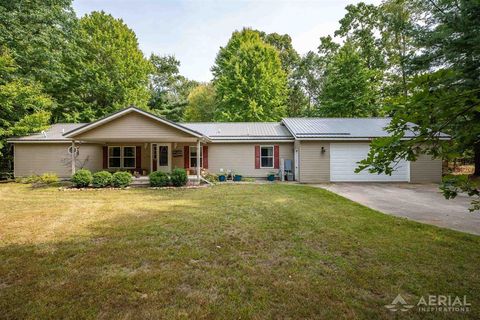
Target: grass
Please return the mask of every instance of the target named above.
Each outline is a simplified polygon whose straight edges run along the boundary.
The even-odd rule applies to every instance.
[[[465,296],[472,305],[470,312],[459,316],[470,318],[480,318],[480,237],[417,223],[381,214],[326,191],[304,186],[280,185],[224,185],[200,189],[157,190],[139,189],[117,190],[60,191],[54,188],[32,189],[28,185],[0,184],[0,318],[123,318],[217,318],[221,319],[308,318],[390,318],[393,314],[384,307],[399,293],[411,303],[428,294]],[[401,315],[416,318],[454,317],[460,314],[435,312],[423,313],[413,309]]]

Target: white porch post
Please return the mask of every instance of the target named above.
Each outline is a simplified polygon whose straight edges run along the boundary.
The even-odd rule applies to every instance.
[[[200,182],[200,173],[201,167],[200,162],[201,146],[200,139],[198,139],[197,142],[196,152],[197,162],[196,161],[197,167],[196,169],[197,173],[197,180],[199,184]]]
[[[75,142],[76,141],[72,140],[71,151],[71,167],[72,177],[75,173],[76,169],[76,163],[75,146]]]

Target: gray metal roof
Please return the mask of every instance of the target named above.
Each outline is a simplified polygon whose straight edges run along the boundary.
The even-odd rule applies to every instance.
[[[390,135],[384,128],[390,123],[391,118],[284,118],[283,122],[296,138],[318,138],[316,139],[329,138],[345,139],[354,138],[364,138],[385,137]]]
[[[282,123],[276,122],[211,122],[207,123],[182,123],[183,126],[199,132],[207,136],[213,140],[293,140],[293,136]]]
[[[65,133],[85,125],[85,123],[58,123],[52,125],[46,130],[42,133],[38,133],[26,136],[8,139],[8,141],[70,141],[71,139],[66,138],[62,135]]]

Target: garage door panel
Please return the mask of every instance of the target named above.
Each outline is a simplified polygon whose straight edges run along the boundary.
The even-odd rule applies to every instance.
[[[338,182],[357,181],[409,181],[409,162],[402,160],[396,165],[392,175],[369,173],[367,169],[359,173],[355,173],[355,170],[358,166],[358,162],[366,158],[370,148],[368,143],[332,143],[330,146],[330,180]]]

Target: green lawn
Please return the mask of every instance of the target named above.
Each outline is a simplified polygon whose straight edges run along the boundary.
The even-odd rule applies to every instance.
[[[411,304],[423,295],[465,295],[472,305],[469,313],[460,316],[471,318],[480,318],[480,237],[421,224],[381,214],[326,191],[305,186],[283,185],[225,185],[199,189],[156,190],[140,189],[118,190],[60,191],[55,188],[33,189],[27,185],[0,184],[0,318],[122,318],[218,318],[222,319],[305,318],[361,318],[370,319],[397,316],[384,307],[400,292]],[[411,309],[400,316],[417,318],[455,317],[456,313],[422,313]]]

